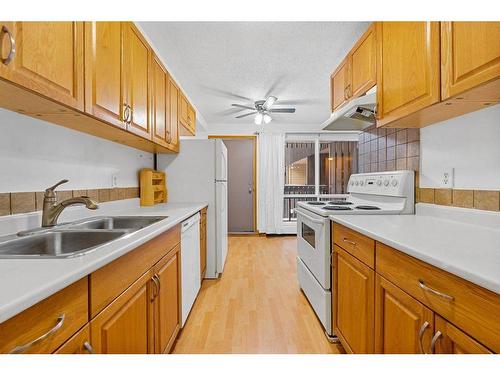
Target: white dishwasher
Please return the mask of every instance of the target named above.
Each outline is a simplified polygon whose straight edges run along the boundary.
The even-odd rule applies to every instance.
[[[197,214],[182,222],[181,233],[181,271],[182,309],[182,325],[183,327],[190,312],[201,286],[200,263],[200,213]]]

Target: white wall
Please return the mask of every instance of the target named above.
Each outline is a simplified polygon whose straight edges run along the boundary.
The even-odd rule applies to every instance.
[[[0,109],[0,192],[40,191],[60,180],[66,178],[71,180],[60,189],[83,189],[106,188],[111,187],[112,175],[116,174],[118,178],[117,186],[122,187],[138,186],[138,170],[145,167],[153,168],[153,154],[141,151],[82,133],[78,132],[2,109]]]
[[[454,168],[454,188],[500,189],[500,104],[482,110],[426,127],[421,130],[421,160],[420,187],[440,187],[442,173],[444,168]]]

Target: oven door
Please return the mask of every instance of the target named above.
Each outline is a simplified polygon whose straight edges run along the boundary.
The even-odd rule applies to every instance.
[[[296,208],[297,218],[297,233],[298,255],[308,269],[324,289],[330,289],[330,277],[331,273],[330,266],[330,220],[306,210],[302,208]]]

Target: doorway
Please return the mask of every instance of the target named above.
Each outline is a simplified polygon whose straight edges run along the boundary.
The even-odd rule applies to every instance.
[[[222,139],[227,148],[228,164],[227,170],[228,188],[228,233],[256,233],[256,227],[256,136],[211,136],[208,138],[217,138]]]

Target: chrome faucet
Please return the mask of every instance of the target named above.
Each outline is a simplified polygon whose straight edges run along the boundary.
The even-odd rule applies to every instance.
[[[65,179],[60,181],[52,187],[46,189],[44,195],[42,218],[42,227],[51,227],[56,225],[58,218],[62,212],[65,208],[74,205],[83,204],[89,209],[94,210],[98,208],[97,203],[88,197],[85,196],[70,198],[58,203],[56,195],[55,190],[58,186],[69,181]]]

